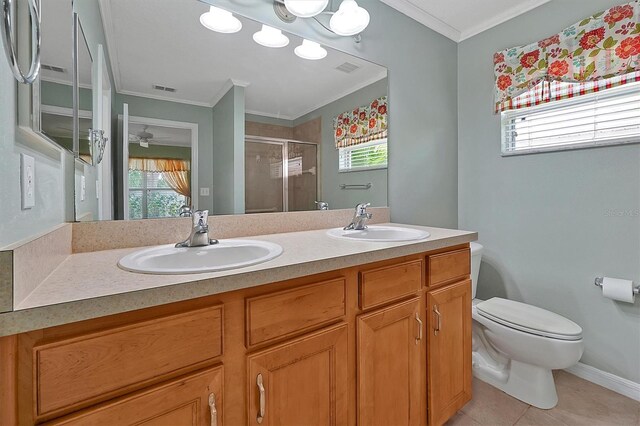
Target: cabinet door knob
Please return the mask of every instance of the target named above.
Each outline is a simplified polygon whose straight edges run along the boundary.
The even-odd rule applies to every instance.
[[[258,388],[259,394],[259,409],[257,417],[257,424],[261,424],[264,418],[266,406],[266,402],[265,389],[263,383],[263,379],[262,374],[258,374],[256,379],[256,383]]]
[[[423,323],[421,319],[420,318],[418,313],[416,313],[415,316],[415,318],[418,324],[418,336],[415,343],[417,344],[422,340],[423,336]]]
[[[208,403],[210,410],[211,419],[210,422],[211,426],[217,426],[217,411],[215,399],[215,393],[210,393],[208,399]]]
[[[442,318],[437,305],[434,305],[433,310],[437,318],[437,324],[435,329],[434,330],[434,335],[438,335],[438,333],[441,329],[442,323]]]

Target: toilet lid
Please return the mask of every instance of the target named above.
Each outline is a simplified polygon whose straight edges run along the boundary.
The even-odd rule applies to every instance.
[[[483,316],[508,327],[536,335],[563,340],[578,340],[582,338],[582,330],[580,326],[572,321],[562,316],[535,306],[510,300],[499,298],[493,298],[486,301],[481,302],[476,305],[478,313]]]

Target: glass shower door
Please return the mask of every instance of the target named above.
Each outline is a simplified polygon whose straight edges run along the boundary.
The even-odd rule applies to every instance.
[[[283,143],[245,141],[245,213],[257,213],[280,212],[285,211],[284,198],[284,182]]]
[[[287,195],[287,211],[303,211],[312,210],[316,209],[315,202],[317,198],[317,145],[309,143],[293,142],[287,142],[288,169]]]

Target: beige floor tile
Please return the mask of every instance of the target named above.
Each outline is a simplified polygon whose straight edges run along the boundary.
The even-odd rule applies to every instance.
[[[640,425],[640,403],[563,371],[555,372],[556,384],[559,397],[558,405],[554,408],[544,412],[567,425],[616,425],[633,426]]]
[[[448,426],[482,426],[482,425],[466,414],[460,411],[450,419],[445,425]]]
[[[474,378],[473,385],[473,399],[462,409],[463,413],[482,425],[490,425],[495,426],[506,425],[513,426],[524,413],[528,409],[528,405],[481,381]]]
[[[549,414],[546,410],[542,410],[534,407],[529,407],[523,416],[517,421],[516,426],[563,426],[567,424],[560,420],[555,418]]]

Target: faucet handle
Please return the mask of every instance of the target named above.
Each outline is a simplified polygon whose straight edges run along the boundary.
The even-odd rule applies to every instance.
[[[368,203],[360,203],[356,205],[356,214],[358,215],[362,215],[366,214],[366,209],[372,204]]]
[[[207,226],[208,216],[208,210],[198,210],[193,213],[192,219],[193,217],[193,223],[194,227],[197,226]]]

